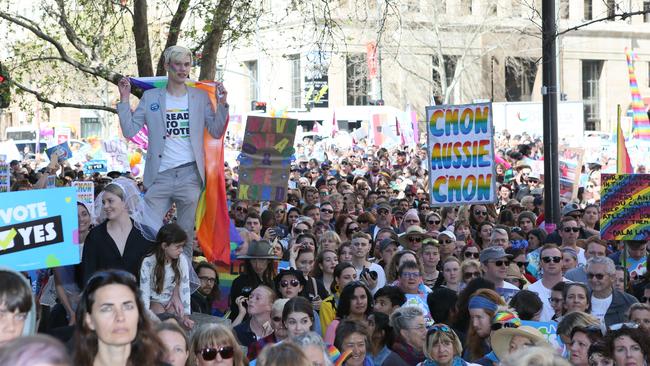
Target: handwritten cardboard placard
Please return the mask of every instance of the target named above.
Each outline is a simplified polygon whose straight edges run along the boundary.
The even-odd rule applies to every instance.
[[[428,163],[430,171],[429,178],[429,183],[432,205],[440,206],[477,203],[492,203],[496,201],[495,193],[496,189],[494,155],[493,129],[491,107],[491,103],[481,103],[479,104],[433,106],[426,108],[428,126],[427,130],[429,159]]]
[[[293,119],[248,116],[242,149],[240,157],[238,198],[244,200],[254,200],[263,201],[272,200],[281,202],[286,200],[288,181],[290,170],[291,157],[294,153],[293,147],[297,124],[297,120]]]
[[[5,194],[0,202],[0,267],[4,266],[20,271],[26,271],[75,264],[80,262],[80,253],[76,233],[78,229],[76,201],[76,190],[71,187],[11,192]]]
[[[602,173],[601,178],[601,209],[600,230],[602,239],[609,240],[650,240],[650,174],[633,174],[619,175]]]
[[[128,150],[126,143],[121,139],[112,139],[110,140],[104,140],[102,143],[102,148],[105,155],[108,161],[108,167],[111,171],[115,171],[124,172],[130,171],[130,167],[128,158],[127,154]]]
[[[559,177],[560,189],[560,194],[563,195],[570,193],[572,199],[576,199],[578,191],[584,155],[584,149],[580,148],[564,147],[560,147],[558,162],[560,173]]]

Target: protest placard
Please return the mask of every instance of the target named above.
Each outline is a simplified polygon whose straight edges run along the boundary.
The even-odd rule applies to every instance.
[[[10,166],[7,160],[6,155],[0,155],[0,193],[9,192],[10,188]]]
[[[79,263],[80,255],[77,232],[78,228],[76,201],[76,190],[71,187],[11,192],[4,195],[0,205],[0,266],[8,267],[20,271],[48,268]]]
[[[564,354],[568,351],[566,346],[558,335],[557,332],[557,323],[552,321],[550,322],[526,321],[522,321],[521,324],[522,325],[530,326],[539,330],[546,339],[556,351],[560,354]]]
[[[130,171],[130,167],[128,158],[127,154],[128,150],[126,143],[121,139],[113,139],[109,140],[104,140],[102,143],[102,147],[104,154],[105,159],[106,157],[108,168],[109,170],[114,171],[125,172]]]
[[[584,154],[584,149],[563,146],[559,148],[559,154],[558,163],[560,171],[559,181],[560,183],[560,194],[563,195],[571,194],[571,199],[576,199],[578,191]]]
[[[440,206],[479,203],[494,203],[496,199],[493,131],[491,112],[491,103],[481,103],[479,104],[433,106],[426,108],[428,126],[427,130],[428,144],[429,185],[432,205]]]
[[[56,186],[56,175],[48,175],[47,177],[46,184],[46,188],[55,188]]]
[[[61,162],[66,160],[72,157],[72,152],[69,146],[67,141],[65,141],[65,142],[47,149],[46,152],[47,156],[51,159],[51,155],[56,152],[58,155],[58,161]]]
[[[72,186],[76,189],[77,195],[77,201],[90,205],[91,207],[94,203],[94,183],[91,181],[76,181],[72,182]]]
[[[245,200],[273,200],[282,202],[286,200],[289,172],[291,161],[291,157],[294,153],[294,142],[297,124],[297,120],[293,119],[249,116],[247,120],[245,136],[240,157],[238,198]]]
[[[89,175],[90,175],[97,172],[100,173],[104,173],[108,172],[108,165],[107,160],[99,159],[95,159],[87,162],[85,162],[83,166],[84,174]]]
[[[623,175],[609,174],[601,174],[601,209],[600,230],[602,239],[609,240],[650,240],[650,174],[627,174]]]

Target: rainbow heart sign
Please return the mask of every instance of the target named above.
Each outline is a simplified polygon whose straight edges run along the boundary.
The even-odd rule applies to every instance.
[[[601,211],[600,230],[602,239],[609,240],[650,240],[650,174],[601,174]]]
[[[45,189],[4,193],[3,199],[0,203],[0,267],[7,267],[20,271],[27,271],[66,265],[76,264],[80,262],[80,250],[75,235],[78,228],[76,190],[70,187],[62,188]]]

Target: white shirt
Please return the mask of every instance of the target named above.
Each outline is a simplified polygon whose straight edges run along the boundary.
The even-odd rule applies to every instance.
[[[190,135],[189,96],[186,92],[185,96],[178,97],[165,93],[165,99],[166,106],[165,115],[165,128],[166,134],[164,142],[164,147],[159,172],[161,172],[188,163],[195,161],[195,159],[190,140]]]
[[[591,314],[598,319],[604,324],[604,318],[607,311],[612,301],[612,293],[607,298],[601,299],[597,298],[592,295],[591,299],[592,307]]]
[[[544,322],[550,321],[555,314],[555,312],[551,306],[549,299],[551,297],[552,293],[551,289],[545,287],[542,283],[542,278],[534,283],[529,285],[527,289],[528,290],[536,293],[542,302],[543,306],[539,321]],[[563,282],[572,282],[564,278],[562,279]]]
[[[377,277],[377,284],[375,288],[374,289],[370,289],[373,295],[381,288],[385,286],[386,284],[386,276],[384,271],[382,267],[379,265],[375,263],[371,263],[367,268],[371,271],[376,271],[378,276]],[[363,269],[364,268],[358,269],[355,267],[357,274],[357,279],[361,279],[360,275]]]
[[[164,280],[161,294],[155,291],[155,270],[156,260],[155,255],[151,255],[143,259],[140,271],[140,285],[141,295],[145,308],[149,310],[151,301],[157,302],[164,306],[167,306],[172,297],[176,284],[174,280],[174,273],[170,262],[166,264],[164,270]],[[183,306],[185,315],[191,314],[191,309],[189,277],[189,261],[185,255],[181,253],[178,261],[178,265],[180,274],[179,295]]]

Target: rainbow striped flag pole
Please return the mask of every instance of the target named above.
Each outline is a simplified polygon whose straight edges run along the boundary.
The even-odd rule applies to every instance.
[[[621,107],[619,104],[617,107],[617,174],[631,174],[634,172],[625,142],[625,138],[621,126]]]

